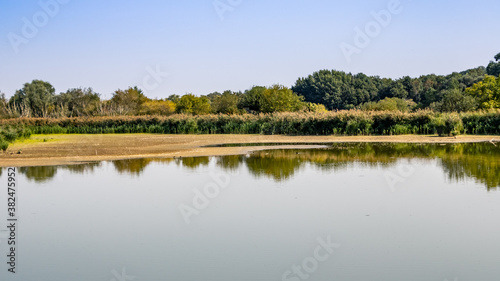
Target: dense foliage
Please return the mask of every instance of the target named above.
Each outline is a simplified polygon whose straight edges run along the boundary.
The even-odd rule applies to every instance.
[[[182,96],[172,95],[165,99],[149,99],[137,86],[115,91],[111,99],[105,101],[91,88],[77,88],[58,94],[49,82],[38,80],[27,83],[9,99],[0,91],[0,139],[0,150],[6,150],[9,143],[34,133],[126,133],[209,134],[228,133],[310,135],[328,135],[332,134],[349,135],[437,134],[444,135],[465,133],[474,134],[500,134],[500,53],[486,66],[444,76],[434,74],[413,78],[407,76],[397,80],[330,70],[321,70],[305,78],[300,78],[292,88],[276,85],[269,87],[255,86],[243,92],[226,91],[222,93],[216,92],[203,96],[188,94]]]
[[[377,102],[386,98],[396,98],[414,101],[420,108],[436,107],[434,103],[446,102],[446,98],[450,98],[446,94],[453,91],[463,94],[466,88],[470,87],[483,80],[486,74],[486,69],[482,67],[458,73],[454,73],[447,76],[430,75],[422,76],[418,78],[411,78],[407,76],[397,80],[382,78],[375,76],[370,77],[363,74],[354,74],[331,70],[322,70],[307,77],[298,79],[292,90],[298,94],[304,96],[305,101],[324,104],[328,109],[333,110],[351,109],[359,106],[365,103]],[[443,111],[454,111],[447,108],[436,108]],[[470,109],[474,110],[474,107],[469,107]]]
[[[368,76],[364,74],[354,74],[331,70],[321,70],[307,77],[298,79],[292,89],[296,93],[304,97],[305,101],[323,104],[330,110],[350,109],[360,107],[368,103],[368,107],[387,98],[410,100],[418,105],[414,108],[421,109],[428,108],[442,112],[471,111],[484,107],[480,105],[485,101],[477,101],[475,96],[468,93],[466,89],[472,87],[490,75],[496,77],[500,76],[500,53],[495,56],[495,61],[491,61],[487,67],[479,67],[461,72],[457,72],[444,76],[432,74],[414,78],[406,76],[400,79],[389,79],[376,76]]]
[[[446,76],[432,74],[414,78],[406,76],[397,80],[362,74],[354,74],[331,70],[322,70],[297,80],[294,86],[290,88],[280,85],[274,85],[269,87],[255,86],[243,92],[224,91],[223,93],[216,92],[200,96],[188,94],[182,96],[172,95],[165,99],[149,99],[138,87],[131,87],[125,90],[116,90],[110,100],[101,100],[100,95],[89,88],[70,89],[57,95],[53,86],[48,82],[37,80],[27,83],[7,101],[5,94],[0,93],[0,118],[31,117],[45,117],[58,118],[62,117],[121,116],[155,115],[168,116],[176,113],[192,115],[297,112],[323,112],[327,110],[342,110],[351,109],[410,112],[421,109],[428,109],[440,112],[470,112],[480,109],[500,108],[500,77],[500,53],[485,67],[479,67],[461,72],[456,72]]]
[[[22,89],[17,91],[14,96],[7,100],[4,93],[0,93],[0,118],[31,117],[49,117],[53,118],[70,117],[154,115],[166,116],[174,114],[204,115],[211,114],[233,114],[287,112],[308,111],[325,111],[322,105],[303,101],[303,97],[296,94],[290,89],[281,85],[274,85],[270,87],[255,86],[243,93],[239,92],[226,91],[221,94],[217,92],[202,96],[196,96],[192,94],[187,94],[182,96],[172,95],[165,99],[151,99],[145,96],[141,89],[135,87],[131,87],[125,90],[120,89],[114,92],[111,100],[101,100],[99,95],[90,88],[83,88],[71,89],[58,95],[54,95],[54,88],[47,82],[35,80],[30,83],[26,83]]]
[[[159,116],[142,116],[134,117],[130,116],[79,118],[21,118],[4,120],[0,121],[0,127],[22,127],[35,134],[53,134],[57,133],[82,134],[121,133],[151,133],[174,134],[276,134],[299,135],[372,135],[427,134],[435,134],[446,135],[463,133],[480,134],[500,134],[500,111],[468,113],[437,113],[430,111],[418,111],[413,113],[364,111],[351,110],[334,112],[318,113],[288,113],[228,115],[220,114],[195,116],[184,114],[165,117]]]
[[[466,90],[466,92],[477,99],[480,108],[483,109],[500,108],[500,77],[486,76],[484,80],[474,85]]]

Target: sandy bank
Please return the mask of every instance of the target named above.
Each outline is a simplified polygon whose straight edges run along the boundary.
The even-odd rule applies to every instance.
[[[116,134],[114,135],[34,135],[30,139],[12,144],[6,153],[0,153],[0,167],[19,166],[35,166],[73,164],[81,162],[138,158],[179,157],[202,156],[213,156],[244,154],[257,150],[285,148],[306,148],[321,147],[321,143],[346,142],[376,142],[409,143],[455,143],[484,142],[493,140],[500,141],[500,136],[471,136],[445,137],[414,135],[394,136],[278,136],[256,135],[164,135],[142,134]],[[267,146],[219,147],[203,147],[208,145],[229,144],[239,144],[242,143],[252,144],[259,143],[287,143],[291,145]],[[16,153],[21,150],[21,154]]]

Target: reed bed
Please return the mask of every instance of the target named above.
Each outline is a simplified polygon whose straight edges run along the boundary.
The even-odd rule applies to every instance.
[[[157,116],[135,116],[60,118],[55,119],[47,118],[21,118],[0,120],[0,128],[16,128],[34,134],[110,134],[133,133],[177,134],[256,134],[271,135],[275,134],[292,135],[382,135],[427,134],[452,135],[461,134],[489,134],[496,135],[500,134],[500,111],[465,113],[438,113],[431,111],[419,111],[411,113],[395,112],[369,112],[352,110],[344,111],[317,113],[282,113],[254,115],[250,114],[240,115],[203,115],[199,116],[185,115]]]

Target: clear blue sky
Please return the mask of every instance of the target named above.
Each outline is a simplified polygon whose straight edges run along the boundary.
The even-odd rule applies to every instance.
[[[373,37],[370,43],[348,61],[340,48],[343,42],[354,46],[355,26],[364,29],[373,18],[371,12],[386,9],[390,0],[357,0],[351,1],[313,0],[218,0],[219,3],[234,4],[231,11],[226,11],[221,18],[214,7],[214,0],[167,1],[163,0],[132,1],[128,0],[61,0],[55,12],[49,14],[35,1],[1,0],[0,5],[0,90],[10,96],[25,83],[37,78],[48,81],[56,88],[57,93],[76,87],[91,87],[108,99],[116,89],[135,85],[145,88],[148,96],[162,98],[172,94],[193,93],[197,95],[226,90],[244,90],[254,85],[271,85],[277,83],[292,86],[298,77],[306,76],[320,69],[331,69],[397,78],[407,75],[416,76],[433,73],[445,74],[487,64],[500,49],[500,37],[498,33],[500,4],[499,0],[478,0],[474,1],[452,0],[435,1],[400,0],[403,12],[392,15],[391,22]],[[148,69],[157,69],[169,75],[156,80],[149,78]],[[37,27],[37,32],[23,32],[24,18]],[[22,38],[22,43],[16,40],[17,54],[11,42],[13,34]],[[40,0],[46,4],[52,0]]]

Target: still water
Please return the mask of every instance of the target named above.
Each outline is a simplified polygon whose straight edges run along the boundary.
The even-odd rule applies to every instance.
[[[1,171],[0,280],[66,281],[70,280],[135,281],[166,280],[179,281],[294,280],[380,280],[389,281],[418,280],[433,281],[500,280],[500,148],[488,143],[443,145],[391,144],[335,144],[326,149],[261,151],[241,156],[127,160],[84,164],[72,166],[28,167],[18,169],[18,214],[16,274],[9,273],[6,262],[8,252],[6,223],[7,169]]]

